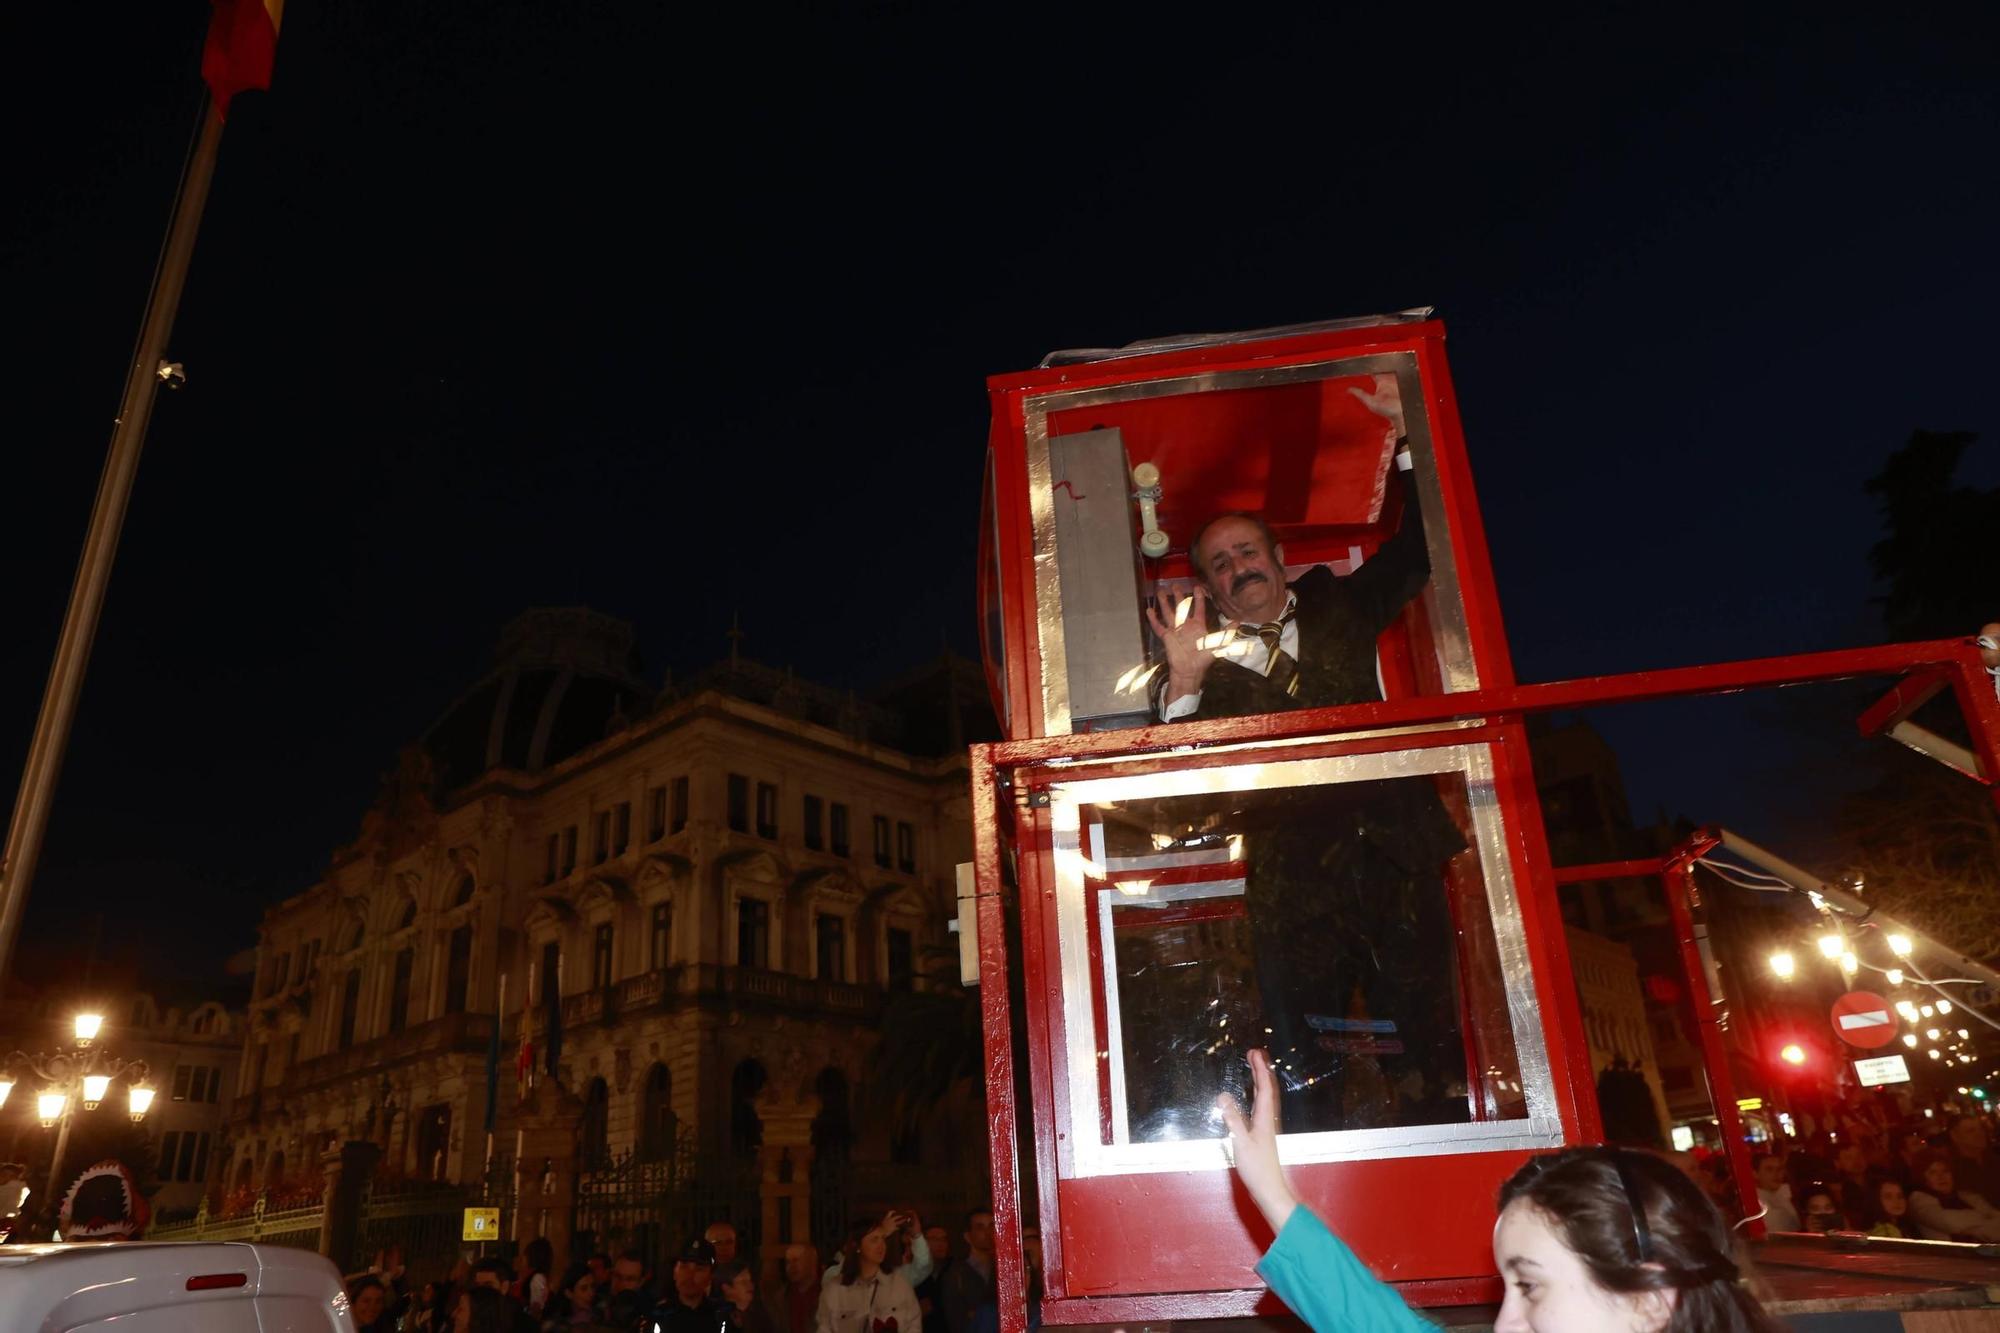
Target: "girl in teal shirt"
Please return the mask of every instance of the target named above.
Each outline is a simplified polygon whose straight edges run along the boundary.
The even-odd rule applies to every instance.
[[[1508,1285],[1493,1333],[1782,1333],[1749,1291],[1727,1224],[1696,1185],[1658,1156],[1591,1146],[1531,1158],[1501,1189],[1494,1238],[1495,1262]],[[1318,1333],[1433,1329],[1377,1278],[1292,1194],[1277,1156],[1276,1087],[1265,1052],[1252,1051],[1254,1106],[1249,1118],[1227,1093],[1217,1099],[1229,1131],[1235,1169],[1277,1237],[1257,1268],[1269,1286]]]

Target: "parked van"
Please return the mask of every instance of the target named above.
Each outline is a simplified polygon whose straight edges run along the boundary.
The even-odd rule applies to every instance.
[[[327,1258],[300,1249],[242,1243],[199,1242],[0,1245],[0,1328],[12,1333],[354,1333],[341,1277]]]

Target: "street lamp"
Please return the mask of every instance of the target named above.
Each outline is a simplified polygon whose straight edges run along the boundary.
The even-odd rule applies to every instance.
[[[59,1207],[62,1164],[77,1103],[86,1111],[95,1110],[107,1096],[111,1083],[122,1079],[127,1085],[130,1120],[139,1123],[150,1108],[156,1091],[147,1083],[148,1067],[143,1061],[118,1059],[93,1046],[103,1029],[103,1016],[95,1013],[78,1013],[73,1020],[74,1049],[33,1055],[17,1051],[0,1065],[0,1106],[20,1077],[32,1077],[40,1086],[35,1105],[42,1128],[58,1128],[49,1170],[46,1196],[51,1207]]]

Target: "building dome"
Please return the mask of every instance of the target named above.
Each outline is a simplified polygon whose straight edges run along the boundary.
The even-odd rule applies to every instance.
[[[536,773],[599,741],[643,710],[651,692],[642,680],[630,623],[582,608],[531,609],[509,623],[500,634],[493,669],[448,708],[422,739],[435,764],[440,790],[461,787],[496,767]]]

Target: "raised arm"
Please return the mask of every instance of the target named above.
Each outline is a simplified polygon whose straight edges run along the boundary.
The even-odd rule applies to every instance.
[[[1281,1232],[1298,1204],[1286,1179],[1278,1158],[1276,1117],[1278,1094],[1266,1051],[1253,1049],[1248,1055],[1253,1077],[1253,1108],[1247,1119],[1232,1094],[1220,1093],[1216,1101],[1229,1132],[1231,1155],[1238,1175],[1274,1233]]]
[[[1400,523],[1395,533],[1351,575],[1339,581],[1355,612],[1377,634],[1389,626],[1429,580],[1431,572],[1423,513],[1413,472],[1394,465],[1390,471],[1402,499]]]
[[[1277,1091],[1266,1052],[1256,1049],[1248,1053],[1253,1075],[1254,1104],[1249,1118],[1227,1092],[1216,1098],[1230,1135],[1230,1149],[1238,1175],[1277,1237],[1256,1269],[1273,1291],[1317,1333],[1414,1333],[1435,1328],[1410,1310],[1398,1293],[1375,1277],[1291,1191],[1278,1158]]]

